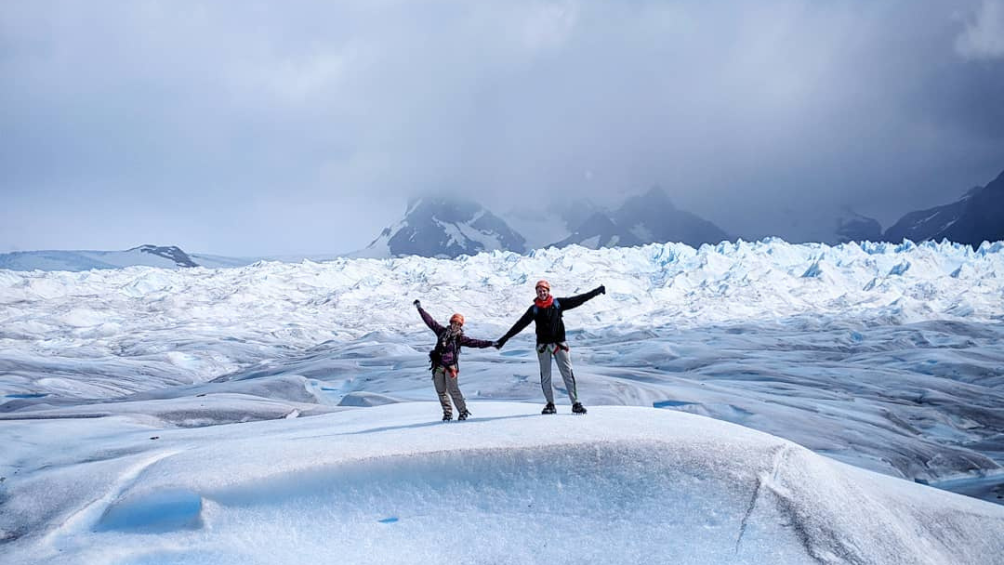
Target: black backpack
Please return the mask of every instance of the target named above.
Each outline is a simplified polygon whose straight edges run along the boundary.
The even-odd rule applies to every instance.
[[[433,349],[429,351],[430,365],[430,370],[435,370],[435,368],[441,364],[442,354],[445,350],[446,341],[442,338],[449,329],[447,328],[438,336],[436,345]],[[461,334],[458,333],[453,336],[453,340],[455,344],[456,357],[455,362],[459,370],[459,355],[460,347],[459,342]]]

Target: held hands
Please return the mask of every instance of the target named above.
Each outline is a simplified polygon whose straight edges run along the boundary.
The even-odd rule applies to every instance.
[[[501,340],[501,339],[496,341],[492,344],[496,349],[500,349],[505,345],[506,341],[507,340]]]

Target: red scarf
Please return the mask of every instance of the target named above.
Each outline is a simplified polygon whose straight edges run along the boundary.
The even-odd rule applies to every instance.
[[[534,298],[534,304],[539,308],[548,308],[552,306],[554,298],[552,295],[548,295],[546,300],[542,301],[538,298]]]

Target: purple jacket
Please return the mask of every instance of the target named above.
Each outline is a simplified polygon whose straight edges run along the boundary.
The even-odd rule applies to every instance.
[[[480,348],[487,348],[493,345],[492,341],[469,338],[461,332],[450,339],[448,328],[441,325],[432,318],[420,305],[418,310],[424,322],[437,336],[437,344],[435,350],[439,354],[437,366],[447,367],[457,365],[461,346]]]

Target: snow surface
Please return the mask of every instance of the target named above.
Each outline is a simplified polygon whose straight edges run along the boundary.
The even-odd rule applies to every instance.
[[[550,249],[523,256],[498,251],[450,261],[418,258],[255,264],[240,268],[168,270],[144,267],[88,272],[0,272],[0,563],[300,563],[306,561],[425,563],[642,562],[722,563],[999,563],[1004,550],[1004,506],[987,503],[1004,494],[1004,243],[986,244],[978,250],[944,243],[797,245],[767,240],[694,248],[670,243],[629,249]],[[476,419],[442,425],[426,365],[433,338],[410,303],[416,297],[439,319],[463,311],[470,337],[498,338],[529,305],[538,278],[548,278],[557,297],[605,285],[608,293],[565,315],[581,399],[591,408],[587,417],[572,417],[560,388],[559,416],[543,417],[531,328],[501,350],[469,350],[462,358],[461,384]],[[977,497],[966,497],[913,482],[923,481]]]
[[[3,527],[12,540],[0,547],[0,555],[7,564],[34,563],[515,563],[991,563],[1004,552],[1004,507],[861,470],[822,457],[787,441],[734,425],[688,414],[636,407],[594,407],[589,416],[540,416],[535,405],[496,402],[481,404],[473,421],[445,424],[429,421],[436,404],[414,403],[351,410],[324,416],[192,429],[161,429],[137,417],[117,416],[93,421],[54,420],[8,422],[12,457],[26,463],[4,503]]]

